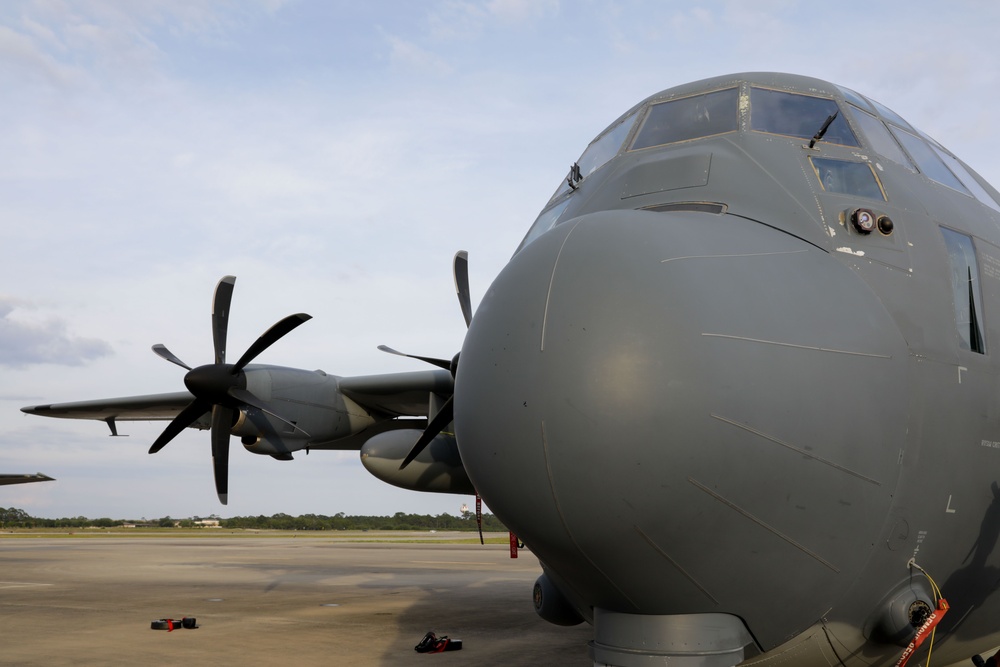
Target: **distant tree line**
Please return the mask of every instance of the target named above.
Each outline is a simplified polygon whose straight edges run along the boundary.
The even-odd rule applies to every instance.
[[[227,528],[298,530],[409,530],[474,531],[478,529],[474,513],[465,512],[456,517],[446,513],[434,516],[428,515],[408,514],[399,512],[391,516],[348,516],[341,512],[333,516],[310,514],[295,516],[280,513],[268,517],[264,515],[221,519],[220,526]],[[506,527],[492,514],[483,514],[483,531],[507,531]]]
[[[268,517],[264,515],[218,519],[220,527],[231,529],[284,530],[356,530],[477,531],[477,523],[474,513],[466,511],[455,517],[446,513],[434,516],[399,512],[391,516],[348,516],[341,512],[332,516],[313,514],[296,516],[280,513]],[[22,509],[0,507],[0,528],[109,528],[130,525],[195,528],[201,525],[194,519],[174,519],[169,516],[150,520],[134,520],[78,517],[53,519],[32,517]],[[483,531],[500,532],[508,530],[493,514],[483,514]]]

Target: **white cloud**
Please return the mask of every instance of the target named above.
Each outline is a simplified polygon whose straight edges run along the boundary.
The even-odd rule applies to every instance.
[[[491,0],[485,4],[490,14],[505,23],[512,24],[520,24],[531,23],[541,19],[553,16],[559,12],[560,4],[558,0]]]
[[[405,70],[409,70],[438,77],[445,77],[454,71],[453,66],[445,59],[411,41],[387,34],[386,38],[390,47],[389,59],[392,64]]]
[[[66,322],[54,319],[38,322],[23,321],[13,316],[15,309],[24,304],[11,298],[0,296],[0,366],[18,368],[35,364],[78,365],[111,354],[112,350],[108,343],[99,339],[78,337],[68,332]]]
[[[82,72],[78,69],[60,62],[57,58],[46,52],[36,40],[29,36],[18,32],[8,26],[0,25],[0,76],[12,82],[29,85],[39,83],[55,87],[61,87],[79,82]]]

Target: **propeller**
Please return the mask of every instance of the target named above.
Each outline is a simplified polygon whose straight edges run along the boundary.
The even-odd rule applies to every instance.
[[[456,287],[456,291],[467,328],[471,323],[472,315],[468,268],[468,251],[461,250],[456,253],[453,263],[453,274]],[[390,354],[419,360],[452,372],[453,378],[457,369],[458,353],[451,361],[441,359],[409,354],[398,351],[385,345],[379,345],[377,349]]]
[[[173,419],[150,447],[149,453],[153,455],[207,412],[211,412],[211,449],[216,490],[221,503],[225,505],[228,500],[228,464],[230,432],[238,412],[243,405],[253,407],[298,429],[295,424],[275,413],[267,403],[247,390],[246,365],[288,333],[311,318],[308,314],[300,313],[283,318],[262,334],[246,351],[235,364],[226,364],[226,351],[229,311],[236,277],[226,275],[218,282],[213,299],[212,324],[214,351],[214,363],[192,368],[182,361],[162,344],[152,346],[153,352],[162,358],[187,370],[183,381],[195,399]]]
[[[403,460],[399,468],[401,470],[411,463],[436,436],[454,419],[453,394],[445,402],[431,419],[420,437]],[[453,274],[457,295],[467,327],[471,324],[472,314],[468,267],[468,251],[461,250],[456,253],[453,262]],[[455,376],[459,361],[459,353],[450,361],[402,353],[381,344],[378,349],[388,353],[420,360],[450,371]]]
[[[453,393],[430,420],[420,437],[403,460],[399,468],[401,470],[411,463],[435,437],[436,437],[454,420]],[[453,262],[453,274],[456,292],[467,328],[471,325],[472,314],[467,251],[461,250],[456,253]],[[377,349],[391,354],[419,360],[449,370],[454,378],[457,371],[460,353],[456,354],[451,361],[403,353],[381,344]],[[481,499],[477,490],[476,499],[477,523],[481,545],[484,543],[482,528],[482,509]]]

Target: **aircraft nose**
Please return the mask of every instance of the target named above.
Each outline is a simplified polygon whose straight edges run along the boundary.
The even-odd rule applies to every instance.
[[[799,584],[832,590],[835,575],[859,567],[875,539],[888,505],[905,427],[905,344],[878,299],[854,273],[815,246],[750,220],[709,214],[612,211],[585,215],[563,223],[520,251],[496,279],[478,308],[463,347],[455,385],[455,429],[464,466],[487,504],[575,592],[590,604],[624,612],[689,613],[721,610],[753,616],[745,595],[729,599],[734,589],[750,587],[767,597],[792,575]],[[791,599],[768,622],[797,622],[823,612]],[[827,604],[821,596],[810,596],[808,605]]]

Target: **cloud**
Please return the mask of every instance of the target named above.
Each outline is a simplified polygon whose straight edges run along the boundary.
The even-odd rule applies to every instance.
[[[61,87],[79,79],[81,72],[60,62],[41,48],[31,37],[17,32],[6,26],[0,25],[0,74],[5,78],[13,76],[15,80],[32,81],[43,81],[55,87]]]
[[[531,23],[548,17],[557,15],[559,11],[559,0],[492,0],[486,4],[491,15],[506,23],[514,24]]]
[[[81,365],[89,361],[111,354],[113,348],[107,343],[98,339],[76,337],[67,332],[67,325],[58,319],[35,323],[21,321],[10,316],[21,303],[7,297],[0,297],[0,366],[19,368],[33,364]]]
[[[453,67],[444,59],[430,51],[422,48],[413,42],[394,36],[387,36],[390,47],[390,60],[394,65],[399,66],[422,73],[427,73],[439,76],[447,76],[453,72]]]

